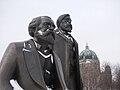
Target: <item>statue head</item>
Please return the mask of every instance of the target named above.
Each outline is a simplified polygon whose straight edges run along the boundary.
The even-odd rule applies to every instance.
[[[55,28],[54,22],[53,21],[50,17],[46,16],[39,16],[41,17],[34,18],[30,23],[28,27],[29,35],[34,38],[34,39],[37,43],[41,45],[54,44],[54,39],[55,39],[53,31]]]
[[[72,30],[72,26],[71,21],[72,21],[69,14],[64,14],[60,16],[59,16],[57,20],[57,27],[62,30],[66,32],[71,32]]]

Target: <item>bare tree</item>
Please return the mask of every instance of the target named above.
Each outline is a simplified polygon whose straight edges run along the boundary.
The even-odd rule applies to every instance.
[[[101,75],[100,79],[99,86],[102,90],[110,90],[112,87],[112,78],[111,67],[109,63],[104,63],[102,69]]]
[[[113,80],[113,84],[115,89],[120,90],[120,65],[116,65],[115,68],[114,73],[115,79]]]

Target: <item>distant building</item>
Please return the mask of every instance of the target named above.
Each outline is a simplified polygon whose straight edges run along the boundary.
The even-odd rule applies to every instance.
[[[111,90],[112,88],[112,78],[111,69],[109,65],[106,65],[105,68],[106,69],[102,72],[101,73],[100,81],[99,82],[99,86],[101,89],[99,90]]]
[[[100,71],[100,63],[98,58],[95,52],[89,49],[89,47],[86,43],[85,51],[84,49],[80,54],[79,59],[80,69],[81,77],[83,81],[83,86],[84,86],[83,90],[111,90],[112,78],[111,72],[111,68],[108,66],[105,67],[105,71],[103,72]]]

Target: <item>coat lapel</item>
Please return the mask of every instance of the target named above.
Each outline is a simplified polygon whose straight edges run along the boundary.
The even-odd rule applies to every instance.
[[[23,50],[26,63],[29,73],[32,78],[35,82],[41,86],[46,90],[46,86],[44,80],[41,67],[41,63],[40,62],[38,53],[36,49],[33,41],[32,40],[28,40],[30,41],[24,43],[24,47]]]
[[[64,80],[64,77],[62,67],[61,62],[59,58],[54,51],[53,52],[55,63],[56,68],[58,77],[61,85],[62,86],[62,90],[68,90],[66,84]]]
[[[59,33],[57,34],[60,38],[61,36],[64,40],[72,43],[72,40],[67,38],[63,33]],[[72,39],[72,36],[71,37]]]

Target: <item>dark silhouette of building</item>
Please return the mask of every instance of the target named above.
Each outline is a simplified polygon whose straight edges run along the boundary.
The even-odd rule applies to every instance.
[[[100,90],[111,90],[112,86],[112,78],[111,69],[109,65],[106,65],[105,68],[106,69],[102,72],[101,72],[99,84]]]

